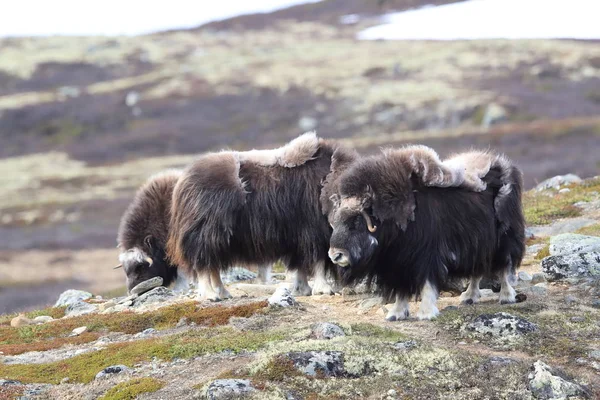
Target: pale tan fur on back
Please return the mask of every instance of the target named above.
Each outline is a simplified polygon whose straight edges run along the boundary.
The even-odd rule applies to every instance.
[[[456,154],[444,161],[444,164],[451,168],[464,170],[464,180],[463,187],[475,191],[482,191],[486,189],[486,183],[481,180],[489,171],[496,156],[488,152],[482,151],[470,151],[467,152]]]
[[[263,150],[253,150],[242,152],[233,152],[238,158],[240,163],[251,162],[263,166],[279,166],[289,168],[297,167],[313,159],[319,147],[319,141],[315,132],[308,132],[296,138],[280,148]]]

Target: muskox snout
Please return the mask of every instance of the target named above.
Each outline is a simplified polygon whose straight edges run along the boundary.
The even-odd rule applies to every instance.
[[[346,250],[338,248],[330,248],[328,254],[333,263],[334,263],[343,267],[349,265],[350,263],[349,253]]]

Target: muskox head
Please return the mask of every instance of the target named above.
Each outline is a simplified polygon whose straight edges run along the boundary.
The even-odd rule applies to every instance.
[[[333,262],[341,267],[354,267],[363,265],[369,261],[378,245],[376,222],[372,215],[371,198],[368,194],[362,197],[347,197],[341,198],[337,193],[331,196],[333,206],[328,218],[333,231],[330,242],[329,256]]]
[[[149,254],[150,251],[135,247],[122,252],[119,256],[120,264],[116,268],[123,268],[126,275],[126,283],[128,292],[139,283],[155,277],[159,277],[163,278],[163,285],[167,286],[172,283],[176,275],[176,269],[169,266],[160,251]]]

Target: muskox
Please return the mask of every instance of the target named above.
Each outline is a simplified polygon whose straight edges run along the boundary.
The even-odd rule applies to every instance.
[[[173,190],[183,171],[173,169],[151,176],[147,181],[137,192],[133,200],[122,217],[118,231],[117,246],[121,251],[119,258],[120,263],[116,268],[122,267],[126,274],[127,287],[129,291],[138,284],[148,279],[159,276],[163,278],[163,286],[169,286],[175,284],[176,289],[187,289],[188,285],[187,277],[176,266],[169,262],[166,253],[166,246],[169,230],[171,201]]]
[[[489,152],[471,152],[457,155],[441,163],[446,167],[464,172],[462,183],[456,187],[431,186],[430,169],[416,162],[414,149],[386,150],[374,156],[358,159],[346,166],[339,176],[327,183],[321,199],[333,229],[330,244],[329,257],[340,267],[343,282],[350,285],[366,278],[368,283],[376,285],[386,299],[394,299],[395,303],[386,317],[389,321],[408,318],[408,301],[413,296],[421,296],[418,319],[430,319],[439,314],[436,305],[438,289],[447,278],[470,278],[470,283],[460,300],[476,303],[479,299],[479,282],[482,276],[498,276],[501,281],[500,303],[515,303],[515,292],[509,282],[509,276],[520,266],[524,253],[524,219],[521,206],[522,172],[505,157]]]

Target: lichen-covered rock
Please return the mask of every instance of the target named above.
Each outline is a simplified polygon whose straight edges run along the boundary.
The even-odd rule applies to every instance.
[[[560,375],[557,371],[541,361],[536,361],[533,365],[533,370],[529,375],[529,387],[534,398],[542,400],[553,400],[566,399],[575,397],[584,398],[589,398],[586,392],[582,387]]]
[[[16,317],[13,318],[10,323],[11,327],[18,328],[23,326],[35,324],[36,323],[32,320],[21,314]]]
[[[563,175],[555,176],[551,178],[545,180],[538,184],[535,188],[536,191],[542,191],[550,189],[558,190],[562,186],[570,184],[578,184],[582,182],[582,180],[579,176],[572,174]]]
[[[337,325],[330,323],[325,322],[321,322],[316,324],[312,326],[312,335],[317,339],[331,339],[335,337],[345,336],[345,334],[341,327]]]
[[[543,283],[547,281],[544,274],[542,273],[534,273],[532,276],[531,284],[534,285],[539,283]]]
[[[344,354],[339,351],[308,351],[306,352],[292,352],[287,354],[286,356],[293,364],[296,369],[306,375],[313,377],[319,376],[322,377],[341,377],[345,375],[344,364]]]
[[[66,316],[76,316],[93,313],[98,311],[98,307],[96,305],[83,302],[84,301],[78,301],[78,302],[71,304],[66,308],[65,313]]]
[[[408,341],[403,341],[397,342],[393,344],[393,348],[397,350],[406,351],[410,350],[417,347],[417,342],[413,340],[406,340]]]
[[[222,400],[237,399],[245,397],[256,391],[256,390],[247,379],[219,379],[211,382],[206,390],[206,398],[210,400]]]
[[[123,365],[114,365],[105,368],[101,371],[96,374],[95,379],[101,379],[110,376],[127,372],[131,371],[130,370],[127,366]]]
[[[88,328],[86,327],[88,326],[81,326],[83,327],[79,327],[72,330],[72,336],[78,336],[86,332]]]
[[[222,279],[223,283],[228,284],[243,281],[255,279],[257,278],[257,274],[245,268],[239,267],[235,267],[228,270],[224,275],[223,273]]]
[[[532,276],[528,273],[524,271],[520,271],[518,274],[518,276],[519,280],[524,282],[528,282],[528,283],[532,281]]]
[[[173,291],[163,286],[159,286],[149,291],[144,293],[135,299],[133,306],[138,307],[150,304],[167,301],[174,297]]]
[[[37,324],[42,324],[50,322],[54,320],[54,318],[50,316],[38,316],[33,319],[33,322]]]
[[[550,256],[542,259],[542,269],[547,280],[552,281],[568,278],[600,278],[600,252],[591,252],[589,253],[579,253],[575,254]]]
[[[132,296],[133,295],[140,295],[149,291],[157,287],[159,287],[163,285],[163,278],[161,277],[155,277],[150,279],[149,279],[140,283],[134,287],[131,291]]]
[[[88,292],[79,290],[70,289],[62,293],[59,298],[55,304],[55,307],[68,306],[88,299],[92,297],[92,294]]]
[[[465,326],[464,330],[475,336],[486,338],[491,338],[506,342],[520,339],[524,335],[536,331],[537,329],[536,325],[526,320],[504,312],[493,314],[484,314],[479,316],[474,320]]]
[[[594,252],[600,252],[600,237],[591,236],[569,233],[553,236],[550,240],[549,253],[551,256],[562,255],[567,255]]]
[[[297,303],[291,292],[288,288],[284,287],[278,287],[271,297],[269,297],[268,301],[270,305],[285,307],[295,306]]]

